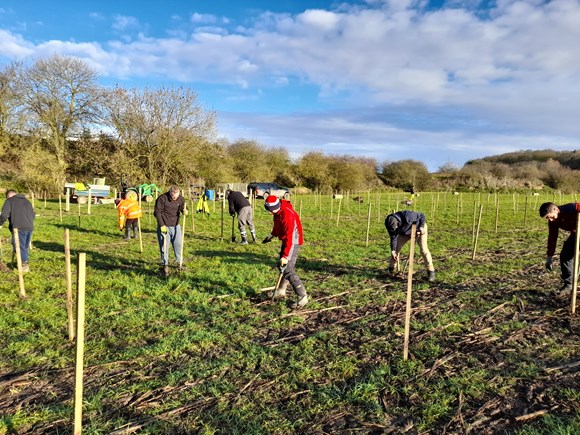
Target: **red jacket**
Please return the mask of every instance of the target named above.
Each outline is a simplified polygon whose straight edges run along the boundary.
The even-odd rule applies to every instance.
[[[548,241],[547,256],[550,257],[554,255],[557,243],[558,234],[560,229],[574,233],[576,232],[578,218],[578,214],[580,211],[580,203],[570,203],[558,207],[560,211],[558,218],[548,223],[549,230]]]
[[[303,231],[301,222],[298,214],[292,207],[291,203],[286,200],[281,200],[281,207],[279,212],[274,214],[274,226],[271,234],[282,241],[281,253],[281,257],[288,258],[294,246],[301,246],[303,243]]]

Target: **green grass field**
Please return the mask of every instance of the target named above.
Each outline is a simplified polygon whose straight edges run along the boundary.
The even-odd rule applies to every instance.
[[[553,293],[560,285],[559,273],[544,271],[547,225],[536,212],[543,201],[571,202],[574,196],[470,193],[423,193],[411,207],[400,205],[404,194],[364,193],[362,205],[345,196],[341,202],[328,196],[300,195],[291,200],[304,221],[305,242],[297,267],[312,301],[300,311],[291,311],[288,300],[271,302],[262,289],[276,284],[279,242],[242,246],[231,242],[231,219],[227,214],[222,228],[220,203],[210,216],[187,216],[184,259],[187,270],[179,274],[174,266],[168,279],[159,276],[159,256],[151,205],[143,203],[143,254],[138,240],[122,241],[113,205],[92,205],[90,214],[75,204],[60,218],[58,201],[36,202],[37,217],[30,262],[31,272],[24,276],[27,299],[20,299],[16,271],[0,272],[0,434],[65,434],[73,432],[75,343],[68,340],[64,232],[69,228],[74,271],[78,252],[87,253],[83,428],[86,434],[125,433],[173,434],[348,433],[449,433],[580,434],[580,323],[567,301],[556,300]],[[437,281],[429,284],[416,248],[408,361],[403,359],[407,273],[393,277],[386,274],[389,246],[383,222],[388,211],[406,207],[425,212],[429,227],[429,244],[437,272]],[[259,199],[254,216],[259,240],[269,234],[272,220]],[[11,248],[6,224],[1,230],[3,262],[10,266]],[[482,205],[482,218],[474,257],[474,234]],[[407,261],[409,246],[404,247],[402,264]]]

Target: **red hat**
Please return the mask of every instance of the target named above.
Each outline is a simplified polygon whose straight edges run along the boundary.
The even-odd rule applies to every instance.
[[[264,204],[265,209],[274,213],[275,213],[280,210],[281,206],[281,202],[280,202],[279,198],[273,195],[269,195],[266,199],[265,203]]]

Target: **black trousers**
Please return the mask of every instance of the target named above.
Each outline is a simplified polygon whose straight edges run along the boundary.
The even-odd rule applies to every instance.
[[[560,259],[561,273],[562,279],[565,285],[571,285],[573,281],[573,275],[574,253],[575,248],[576,234],[572,233],[564,243],[560,255]]]

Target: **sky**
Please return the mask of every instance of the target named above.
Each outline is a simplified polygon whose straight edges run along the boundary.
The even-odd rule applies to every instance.
[[[375,158],[378,163],[408,159],[423,161],[432,172],[448,162],[460,167],[469,160],[513,151],[541,149],[566,150],[580,149],[580,0],[415,1],[411,0],[310,1],[290,0],[174,0],[154,1],[132,0],[0,0],[0,65],[16,61],[30,62],[56,54],[81,58],[99,73],[101,85],[131,88],[177,85],[194,88],[202,106],[217,113],[218,135],[232,142],[242,139],[254,140],[266,147],[285,147],[295,159],[310,151]]]

